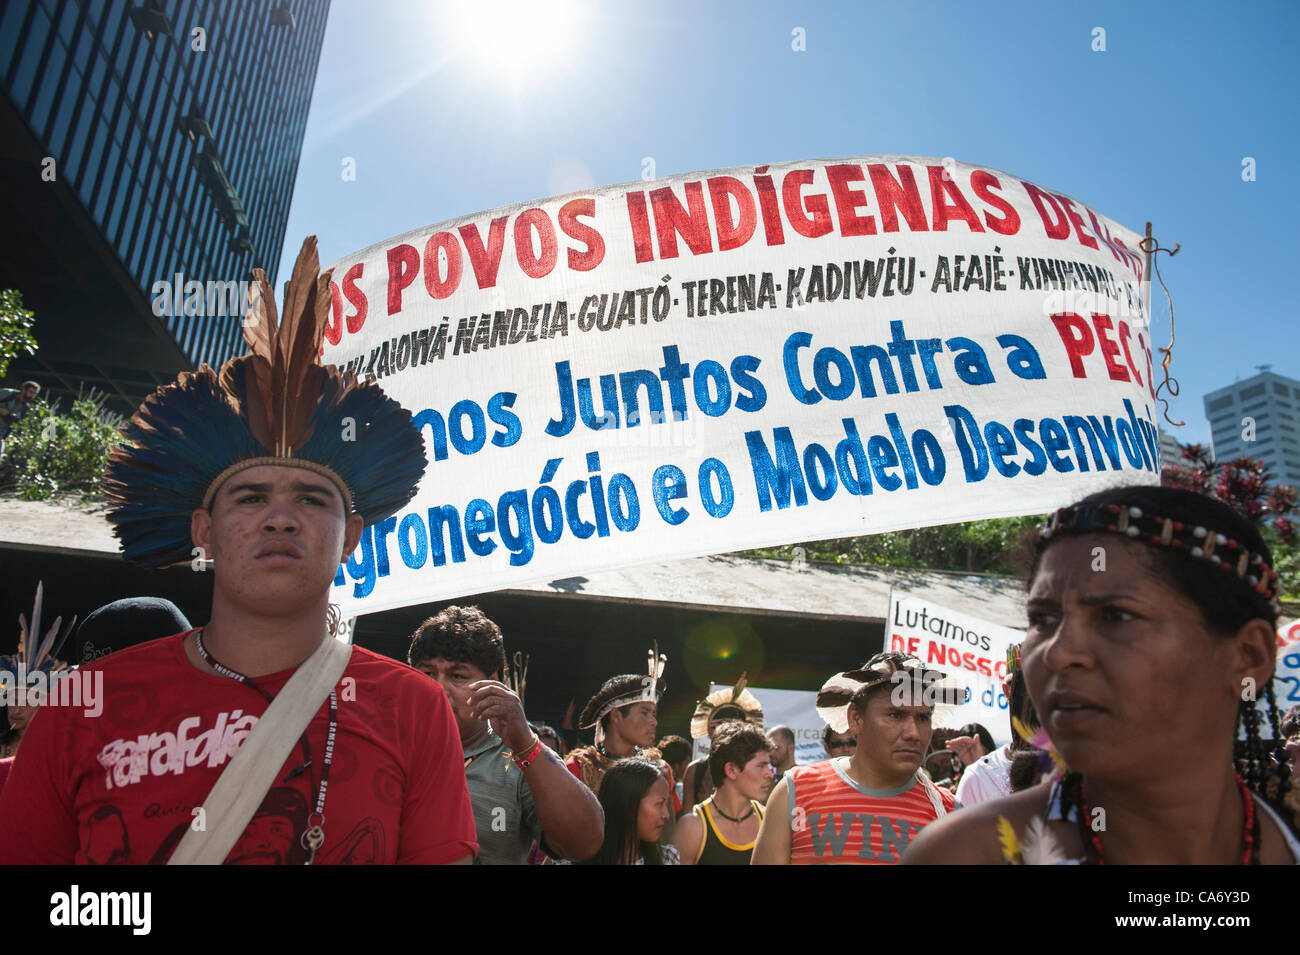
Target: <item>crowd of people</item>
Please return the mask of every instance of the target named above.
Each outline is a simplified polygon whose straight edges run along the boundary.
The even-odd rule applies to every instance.
[[[987,727],[932,728],[936,688],[945,676],[904,653],[879,653],[860,668],[831,676],[818,694],[817,709],[826,723],[823,760],[797,765],[795,733],[787,726],[764,727],[763,709],[744,683],[709,695],[697,704],[689,736],[657,736],[663,656],[652,650],[648,672],[612,676],[593,695],[578,722],[594,732],[593,744],[570,749],[562,732],[526,719],[520,659],[511,670],[501,629],[477,607],[449,606],[423,623],[411,637],[407,663],[442,689],[464,770],[444,759],[444,771],[464,781],[473,833],[461,822],[465,844],[477,864],[704,865],[936,862],[1104,861],[1107,845],[1119,862],[1213,862],[1234,847],[1231,838],[1191,845],[1129,831],[1126,812],[1156,804],[1157,793],[1141,786],[1132,755],[1116,774],[1111,763],[1133,743],[1088,733],[1090,722],[1112,718],[1178,727],[1164,705],[1128,699],[1101,678],[1124,668],[1076,664],[1070,654],[1094,655],[1086,640],[1111,637],[1140,612],[1160,616],[1138,594],[1129,610],[1110,610],[1109,635],[1079,627],[1078,646],[1042,648],[1037,623],[1022,646],[1010,648],[1005,685],[1013,743],[998,747]],[[1285,862],[1299,858],[1295,836],[1300,707],[1291,708],[1264,739],[1256,722],[1244,715],[1246,739],[1229,762],[1242,799],[1241,861]],[[172,604],[156,597],[117,601],[93,613],[77,631],[73,646],[103,655],[155,639],[198,634]],[[274,788],[229,861],[289,863],[306,861],[307,849],[290,837],[308,818],[308,794]],[[128,808],[100,804],[86,816],[88,840],[77,862],[164,861],[189,826],[183,818],[146,859],[133,855]],[[25,812],[21,794],[0,802],[1,847],[24,861],[54,861],[31,841],[50,831],[43,820],[34,829],[3,824]],[[321,861],[384,862],[384,830],[370,817]],[[1209,742],[1220,718],[1177,749],[1178,730],[1142,749],[1147,760]],[[1044,736],[1025,673],[1045,683],[1055,735]],[[9,705],[7,748],[15,752],[36,707]],[[1090,804],[1119,818],[1094,831]],[[47,654],[28,669],[70,672]],[[15,760],[0,758],[0,798]],[[1005,820],[1015,833],[1010,854],[998,831]],[[695,741],[707,738],[708,756],[691,762]],[[1182,775],[1209,786],[1209,766]],[[1261,663],[1247,652],[1235,673]],[[41,634],[23,632],[23,648],[33,647]],[[451,748],[443,725],[432,737]],[[1124,653],[1125,666],[1139,665],[1140,657]],[[453,797],[456,785],[441,785],[443,796]],[[24,788],[52,782],[23,778]],[[1179,674],[1166,674],[1170,686],[1180,686]],[[46,733],[35,746],[53,746]]]
[[[1279,714],[1273,692],[1279,589],[1268,546],[1248,519],[1198,493],[1155,487],[1122,487],[1092,495],[1054,514],[1039,536],[1028,576],[1028,633],[1007,659],[1011,743],[999,748],[985,726],[933,727],[937,707],[957,702],[949,676],[906,654],[884,652],[828,678],[817,695],[827,758],[799,766],[790,727],[764,727],[762,708],[743,680],[698,702],[688,734],[708,743],[708,757],[691,761],[692,741],[658,732],[665,657],[660,653],[597,687],[577,721],[593,740],[567,752],[560,734],[526,719],[523,665],[510,666],[501,629],[475,607],[447,607],[415,631],[405,664],[339,641],[328,594],[340,562],[356,550],[363,530],[410,502],[427,463],[409,413],[375,385],[317,363],[330,293],[310,239],[299,256],[281,324],[263,274],[245,332],[252,351],[215,371],[205,367],[154,393],[127,426],[104,483],[125,557],[148,567],[211,560],[212,614],[198,629],[163,601],[132,599],[102,607],[76,631],[82,666],[57,670],[58,625],[42,635],[36,610],[6,671],[63,689],[36,708],[5,690],[18,753],[0,765],[0,863],[567,864],[1063,863],[1286,864],[1300,863],[1300,713]]]

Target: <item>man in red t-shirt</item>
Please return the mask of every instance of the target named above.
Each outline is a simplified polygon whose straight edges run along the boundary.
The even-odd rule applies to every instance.
[[[195,630],[118,652],[63,678],[88,681],[101,670],[107,703],[98,719],[75,707],[44,705],[31,724],[0,804],[0,863],[164,863],[197,816],[195,812],[268,704],[257,692],[233,680],[198,669],[188,656]],[[339,685],[338,718],[325,804],[325,839],[316,863],[444,863],[468,858],[477,848],[458,735],[449,705],[439,686],[410,668],[356,646]],[[321,706],[305,734],[312,765],[303,771],[303,749],[297,746],[227,861],[234,863],[304,863],[307,853],[300,839],[316,796],[328,729],[328,705]],[[294,673],[293,666],[254,678],[273,697]],[[293,478],[293,469],[273,468]]]
[[[127,558],[153,567],[209,559],[213,568],[212,616],[205,627],[114,653],[65,679],[103,682],[103,712],[47,701],[33,719],[0,802],[0,863],[165,863],[190,830],[209,831],[204,802],[234,754],[299,666],[331,639],[329,590],[340,563],[357,547],[363,528],[401,510],[412,498],[426,462],[421,438],[407,413],[377,387],[318,364],[329,299],[328,275],[320,277],[314,239],[306,241],[286,294],[286,321],[278,328],[269,284],[261,271],[244,331],[252,353],[229,361],[218,374],[205,367],[150,395],[123,433],[128,443],[113,451],[105,480],[112,521]],[[397,661],[354,647],[341,677],[319,707],[226,859],[227,863],[469,863],[478,849],[456,725],[444,693],[435,683]]]
[[[933,705],[945,675],[924,667],[918,658],[895,653],[881,653],[868,660],[862,669],[833,676],[817,696],[817,711],[837,733],[851,732],[858,739],[854,754],[791,769],[772,791],[751,860],[754,865],[811,864],[896,864],[911,838],[927,825],[954,809],[953,793],[937,788],[920,767],[930,739]]]

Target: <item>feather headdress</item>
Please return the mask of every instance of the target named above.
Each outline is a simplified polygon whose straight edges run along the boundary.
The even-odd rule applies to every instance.
[[[32,674],[43,672],[49,679],[67,669],[67,664],[57,658],[63,646],[74,629],[76,621],[75,615],[66,627],[62,627],[62,617],[57,617],[42,640],[40,632],[43,596],[43,582],[38,582],[30,623],[23,615],[19,615],[20,630],[17,654],[0,656],[0,686],[11,679],[29,681]]]
[[[330,308],[329,273],[320,274],[315,237],[309,237],[302,246],[287,288],[281,321],[266,274],[258,268],[244,325],[248,354],[227,361],[217,373],[206,364],[149,395],[122,432],[127,443],[112,450],[102,486],[111,506],[108,515],[127,558],[150,567],[191,560],[190,515],[195,508],[208,507],[224,480],[244,469],[269,463],[310,469],[332,480],[344,499],[345,512],[359,512],[368,526],[393,514],[412,499],[427,464],[421,437],[409,413],[374,384],[320,364],[319,355]]]
[[[734,687],[715,691],[697,703],[690,725],[691,739],[701,739],[708,735],[708,725],[711,719],[719,718],[742,720],[762,730],[764,719],[761,704],[747,688],[747,673],[743,673]]]
[[[614,709],[640,702],[651,702],[657,704],[665,689],[661,681],[667,660],[666,654],[659,653],[657,641],[648,652],[648,671],[646,675],[627,674],[611,678],[588,703],[579,719],[579,729],[597,728],[597,742],[603,737],[598,727],[601,719]]]
[[[848,709],[854,697],[863,689],[882,684],[891,684],[906,693],[909,698],[918,698],[933,706],[955,706],[965,702],[966,688],[947,681],[947,674],[926,666],[915,656],[893,652],[882,652],[869,659],[861,669],[836,674],[829,678],[818,693],[815,703],[816,712],[837,734],[848,732]]]

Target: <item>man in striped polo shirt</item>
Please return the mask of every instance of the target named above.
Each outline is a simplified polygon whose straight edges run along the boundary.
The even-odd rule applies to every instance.
[[[752,864],[896,864],[913,836],[925,826],[954,809],[954,795],[937,788],[920,768],[930,740],[934,701],[947,702],[950,691],[937,685],[946,675],[925,667],[918,658],[897,653],[880,653],[870,659],[861,669],[838,674],[826,682],[817,698],[818,714],[838,733],[849,732],[858,739],[854,754],[792,769],[772,791],[752,857]]]

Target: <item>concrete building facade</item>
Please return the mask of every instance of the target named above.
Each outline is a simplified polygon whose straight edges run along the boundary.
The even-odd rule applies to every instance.
[[[1265,370],[1260,374],[1209,393],[1204,397],[1204,408],[1211,427],[1215,460],[1222,462],[1242,455],[1263,460],[1271,470],[1273,483],[1300,487],[1300,381]]]

